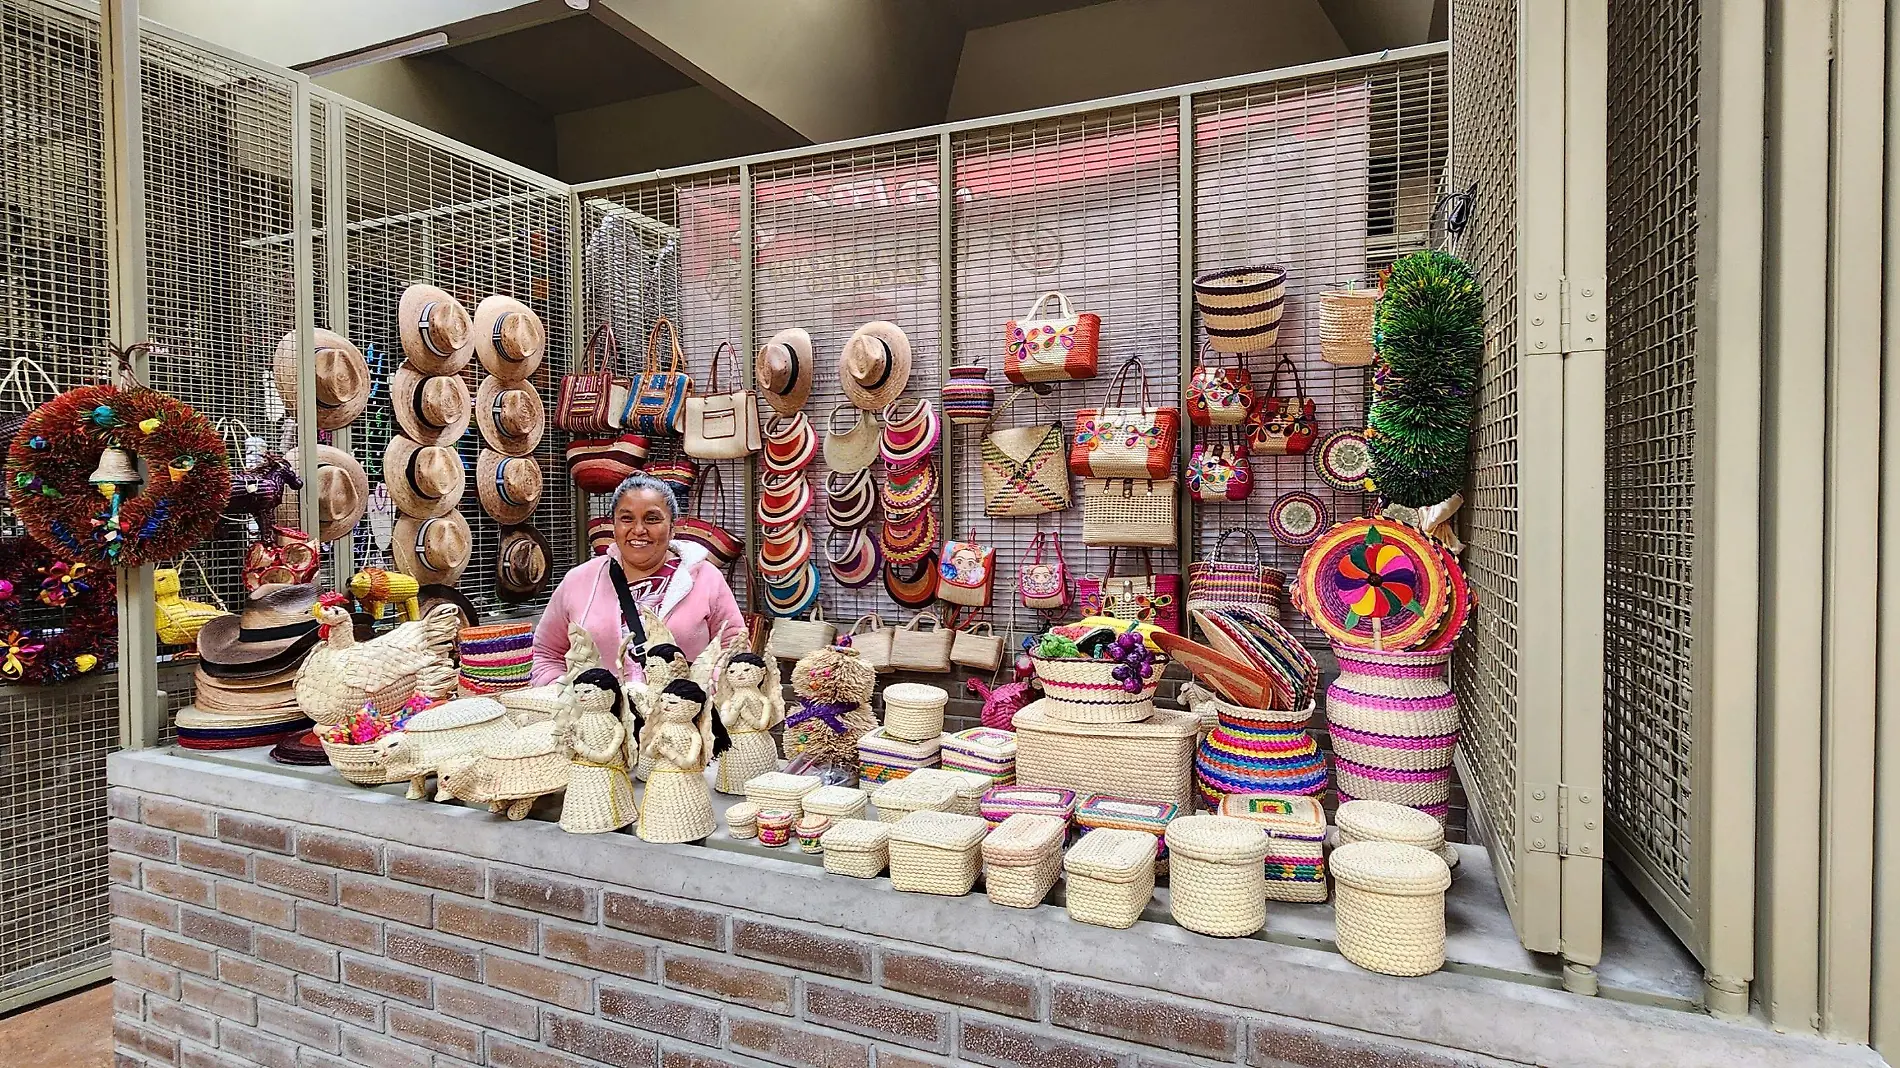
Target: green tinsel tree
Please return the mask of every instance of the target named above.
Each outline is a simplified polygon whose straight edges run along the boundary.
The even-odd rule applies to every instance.
[[[1372,478],[1381,496],[1397,504],[1419,508],[1438,503],[1463,490],[1469,463],[1469,436],[1475,408],[1484,337],[1482,292],[1465,263],[1449,253],[1423,250],[1395,261],[1375,313],[1374,338],[1377,359],[1367,433]]]

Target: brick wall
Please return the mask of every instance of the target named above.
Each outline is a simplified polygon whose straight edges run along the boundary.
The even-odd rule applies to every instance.
[[[941,1065],[1157,1066],[1207,1060],[1265,1066],[1496,1065],[1504,1062],[999,961],[562,876],[119,788],[110,796],[118,1065],[423,1068],[486,1064],[506,1068],[779,1064],[804,1068]]]

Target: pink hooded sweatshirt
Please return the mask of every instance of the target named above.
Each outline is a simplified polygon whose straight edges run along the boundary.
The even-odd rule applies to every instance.
[[[566,669],[564,658],[569,646],[569,622],[579,620],[587,628],[607,668],[624,679],[638,680],[644,678],[640,664],[614,665],[625,630],[619,601],[608,570],[609,559],[619,559],[619,546],[612,546],[606,555],[594,557],[570,570],[559,583],[535,630],[531,684],[537,686],[555,682]],[[670,545],[681,561],[664,592],[659,613],[688,658],[697,657],[720,631],[743,636],[746,628],[739,607],[723,573],[700,545],[675,541]]]

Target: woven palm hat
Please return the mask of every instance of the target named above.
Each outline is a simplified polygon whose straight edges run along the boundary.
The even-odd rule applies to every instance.
[[[314,331],[317,415],[316,424],[320,430],[335,430],[348,426],[366,410],[372,390],[372,377],[364,354],[356,345],[333,331],[319,328]],[[298,334],[291,331],[280,341],[273,359],[273,377],[287,411],[294,415],[298,405]]]
[[[210,674],[201,663],[194,672],[200,692],[207,683],[217,686],[221,691],[230,692],[245,690],[267,691],[292,688],[296,675],[301,671],[301,665],[278,669],[257,677],[230,677]]]
[[[502,533],[497,553],[497,595],[508,600],[524,600],[536,596],[546,587],[554,559],[551,546],[545,536],[533,527],[524,525],[511,528]]]
[[[861,326],[846,343],[841,354],[841,384],[846,397],[860,409],[881,410],[900,397],[908,383],[912,367],[912,351],[908,337],[898,326],[878,319]]]
[[[300,642],[315,635],[318,623],[314,613],[318,592],[313,584],[265,584],[251,592],[241,613],[217,617],[205,623],[198,636],[198,645],[202,662],[208,665],[239,667],[259,665],[291,650]]]
[[[180,712],[176,726],[203,729],[223,729],[264,726],[303,718],[291,682],[263,689],[237,689],[226,687],[215,677],[201,676],[194,694],[193,707]],[[184,715],[188,710],[196,713],[191,716]]]
[[[402,432],[418,442],[431,445],[454,445],[465,433],[472,418],[472,405],[467,383],[457,375],[440,375],[426,372],[406,362],[390,378],[390,390],[394,417]]]
[[[325,543],[332,542],[351,532],[367,511],[371,489],[365,469],[350,453],[331,445],[320,444],[317,449],[316,491],[318,495],[319,540]],[[285,455],[286,462],[294,469],[299,466],[299,451],[293,447]]]
[[[391,438],[385,449],[383,470],[389,493],[401,515],[421,519],[443,516],[459,507],[465,492],[467,475],[464,463],[454,448],[438,445],[424,445],[399,434]]]
[[[531,457],[507,456],[485,447],[478,455],[476,474],[477,496],[483,510],[501,525],[521,524],[532,515],[542,494],[543,476],[539,463]]]
[[[459,512],[451,512],[444,516],[420,519],[403,515],[396,521],[391,549],[398,569],[423,583],[457,584],[467,566],[472,549],[472,534],[466,518]]]
[[[444,604],[454,605],[461,617],[459,627],[473,626],[479,616],[471,600],[459,590],[447,585],[430,583],[419,586],[419,604],[421,617],[427,618],[435,607]]]
[[[798,327],[776,332],[759,350],[756,375],[759,392],[770,406],[781,415],[791,415],[804,407],[809,397],[816,368],[812,341],[808,332]]]
[[[399,334],[404,353],[408,360],[428,375],[459,375],[475,351],[475,334],[472,321],[465,307],[453,296],[439,287],[418,283],[406,288],[399,301]]]
[[[542,400],[534,386],[526,381],[510,381],[491,376],[484,378],[475,395],[474,417],[483,440],[490,447],[510,456],[524,456],[532,453],[542,440],[546,427],[546,418]]]
[[[473,326],[476,349],[481,364],[495,377],[511,381],[525,381],[540,367],[546,344],[545,328],[537,314],[521,301],[504,295],[490,295],[479,304],[473,318]]]

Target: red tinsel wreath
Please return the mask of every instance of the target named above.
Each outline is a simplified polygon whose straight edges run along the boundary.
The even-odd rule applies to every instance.
[[[9,502],[35,540],[74,561],[110,567],[136,567],[180,556],[215,527],[231,491],[224,441],[211,422],[180,400],[146,387],[105,384],[71,390],[33,412],[11,442],[7,485]],[[88,481],[107,449],[116,446],[142,460],[144,485],[123,487],[116,516],[110,499]]]
[[[0,538],[0,682],[42,685],[69,681],[111,662],[117,654],[116,592],[113,572],[101,566],[61,559],[29,537]],[[65,609],[65,615],[59,627],[23,628],[22,615],[35,606]]]

